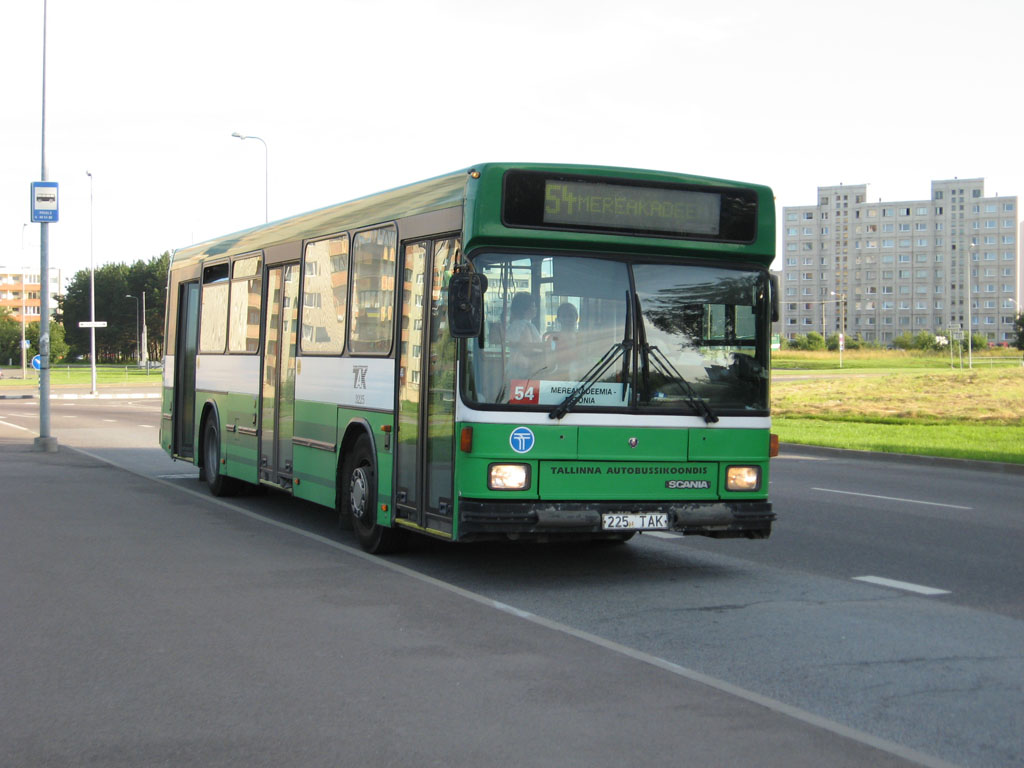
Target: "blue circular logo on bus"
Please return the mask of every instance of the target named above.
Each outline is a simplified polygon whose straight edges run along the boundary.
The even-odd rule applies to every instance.
[[[512,450],[519,454],[527,453],[533,448],[535,440],[534,433],[529,428],[523,427],[518,427],[512,431],[509,440]]]

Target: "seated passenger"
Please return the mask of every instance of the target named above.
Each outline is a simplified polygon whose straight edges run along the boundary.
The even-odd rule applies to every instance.
[[[578,313],[574,305],[565,301],[558,308],[556,314],[557,330],[545,334],[545,340],[549,342],[553,357],[553,369],[557,378],[566,379],[572,379],[577,372],[578,366],[576,362],[579,338],[577,333]]]
[[[510,307],[510,322],[504,338],[510,350],[508,373],[509,379],[530,379],[546,367],[544,346],[539,332],[533,322],[536,311],[536,302],[530,293],[516,293],[512,300]]]

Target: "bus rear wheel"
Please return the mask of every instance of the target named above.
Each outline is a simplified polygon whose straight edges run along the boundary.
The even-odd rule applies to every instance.
[[[219,428],[215,414],[211,414],[206,422],[203,434],[203,475],[212,494],[217,497],[232,496],[237,494],[241,487],[241,480],[223,475],[220,470],[221,443]]]
[[[358,439],[346,457],[342,474],[343,486],[341,496],[344,516],[348,517],[361,547],[369,553],[380,554],[396,551],[402,545],[402,532],[379,524],[376,519],[377,511],[377,489],[374,456],[369,438],[364,435]]]

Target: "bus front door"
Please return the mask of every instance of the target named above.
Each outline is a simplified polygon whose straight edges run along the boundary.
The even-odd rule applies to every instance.
[[[195,427],[195,408],[196,364],[198,345],[199,307],[199,284],[197,280],[179,284],[177,300],[177,320],[174,365],[174,387],[172,419],[172,432],[173,436],[172,455],[191,459],[194,455]]]
[[[299,275],[299,264],[295,263],[270,267],[267,271],[267,296],[264,335],[265,340],[261,384],[261,398],[260,457],[259,476],[261,481],[283,487],[290,487],[293,474],[292,440],[294,428],[294,399],[296,364]]]
[[[455,341],[447,332],[446,279],[451,273],[459,246],[457,237],[405,243],[403,250],[404,262],[399,357],[396,373],[396,445],[394,487],[397,522],[444,536],[452,536],[453,505],[452,501],[455,399]]]

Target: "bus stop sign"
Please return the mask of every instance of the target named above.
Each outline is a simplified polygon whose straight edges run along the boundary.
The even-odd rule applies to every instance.
[[[36,223],[50,223],[59,221],[58,194],[58,183],[41,181],[31,183],[31,222]]]

